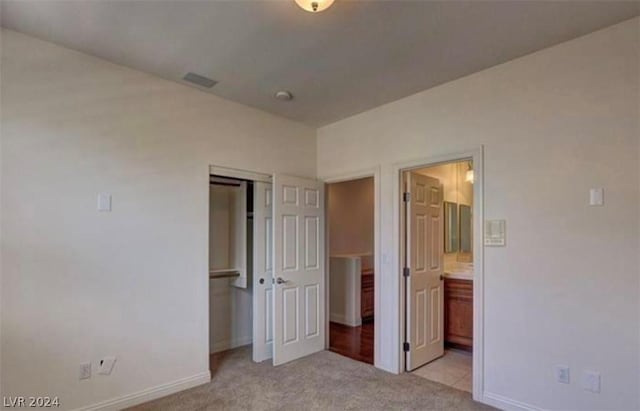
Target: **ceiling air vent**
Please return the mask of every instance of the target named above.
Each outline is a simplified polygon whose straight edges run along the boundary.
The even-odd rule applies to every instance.
[[[192,72],[189,72],[182,78],[186,81],[197,85],[203,87],[207,88],[211,88],[218,83],[216,81],[211,79]]]

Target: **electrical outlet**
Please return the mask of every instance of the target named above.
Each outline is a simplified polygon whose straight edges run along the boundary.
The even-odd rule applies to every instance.
[[[555,368],[555,373],[557,382],[565,384],[569,384],[570,382],[570,370],[569,366],[563,365],[557,365]]]
[[[110,375],[114,366],[116,361],[116,357],[110,356],[112,357],[106,357],[101,360],[100,359],[99,365],[98,374],[105,375]]]
[[[601,380],[600,373],[593,371],[584,371],[583,378],[583,387],[585,391],[596,393],[600,393],[601,385]]]
[[[91,377],[91,364],[92,363],[88,362],[86,363],[82,363],[80,364],[79,373],[79,380],[88,379]]]

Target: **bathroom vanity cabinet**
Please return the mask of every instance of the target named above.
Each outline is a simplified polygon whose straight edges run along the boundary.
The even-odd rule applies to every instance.
[[[374,273],[373,269],[362,269],[361,292],[361,314],[363,322],[373,320],[374,316]]]
[[[445,306],[444,312],[445,330],[445,343],[449,346],[469,351],[472,351],[473,343],[473,280],[445,278],[444,282]]]

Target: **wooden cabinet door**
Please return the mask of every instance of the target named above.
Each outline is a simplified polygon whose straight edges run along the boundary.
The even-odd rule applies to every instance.
[[[473,282],[468,280],[445,279],[445,340],[447,344],[461,349],[471,350],[473,345]]]
[[[374,277],[373,272],[363,272],[361,279],[361,316],[363,321],[372,320],[374,316]]]

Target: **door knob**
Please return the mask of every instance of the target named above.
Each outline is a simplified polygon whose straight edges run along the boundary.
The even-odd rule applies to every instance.
[[[259,281],[260,284],[264,284],[264,278],[260,278]]]
[[[278,277],[277,276],[276,283],[279,284],[284,284],[288,282],[289,281],[282,279],[284,278]]]

